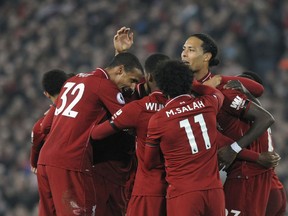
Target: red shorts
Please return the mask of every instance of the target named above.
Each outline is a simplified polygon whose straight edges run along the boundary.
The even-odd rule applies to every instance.
[[[195,191],[184,194],[167,200],[167,216],[193,216],[206,215],[225,216],[225,201],[223,189],[210,189],[212,190]]]
[[[127,216],[136,216],[134,215],[141,216],[166,216],[166,199],[163,195],[163,197],[159,196],[160,197],[154,196],[135,196],[133,194],[129,202],[127,210]]]
[[[66,170],[61,168],[54,167],[41,165],[38,164],[37,169],[37,173],[38,187],[40,199],[39,206],[39,216],[47,216],[60,215],[64,216],[77,215],[85,215],[83,214],[91,215],[95,213],[96,207],[96,197],[92,175],[88,172],[86,173]]]
[[[246,216],[261,216],[265,215],[265,210],[266,210],[265,206],[267,206],[269,195],[271,187],[271,170],[266,172],[255,176],[244,178],[227,178],[224,185],[225,201],[227,216],[233,216],[237,215]]]
[[[266,216],[272,216],[270,215],[277,216],[284,216],[286,211],[286,192],[284,188],[278,189],[274,188],[276,189],[271,189],[269,197],[268,204],[266,210]]]
[[[118,185],[108,180],[102,176],[95,173],[94,174],[94,183],[97,196],[98,197],[102,198],[97,200],[97,204],[96,215],[103,216],[124,216],[126,212],[128,200],[127,199],[126,188],[122,185]]]

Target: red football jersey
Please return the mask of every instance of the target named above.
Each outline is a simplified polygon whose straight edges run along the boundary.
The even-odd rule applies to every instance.
[[[264,92],[264,88],[262,85],[255,81],[248,78],[235,76],[220,76],[222,77],[220,86],[216,88],[220,89],[219,90],[230,80],[239,80],[246,88],[250,93],[256,97],[260,97],[263,93]],[[210,79],[215,75],[210,72],[208,72],[201,80],[197,80],[202,83]]]
[[[45,116],[42,116],[34,125],[32,130],[31,137],[31,143],[32,145],[30,153],[30,163],[32,167],[37,167],[37,164],[40,151],[45,141],[47,135],[41,132],[41,124]]]
[[[159,145],[164,156],[166,172],[166,179],[169,184],[167,192],[167,198],[174,197],[191,191],[213,189],[218,188],[222,188],[222,184],[219,175],[217,159],[217,149],[216,140],[217,136],[216,123],[216,115],[218,112],[219,102],[216,96],[209,95],[198,97],[194,97],[190,95],[181,95],[167,102],[165,107],[151,118],[149,123],[146,144]]]
[[[52,126],[48,137],[41,150],[39,158],[38,164],[54,166],[70,170],[81,171],[92,168],[92,147],[89,143],[89,137],[90,131],[94,123],[99,122],[106,117],[107,111],[113,113],[122,107],[125,102],[122,95],[116,85],[109,80],[108,76],[104,70],[98,67],[97,70],[90,73],[80,73],[69,79],[64,85],[57,99],[56,105],[56,109],[54,114]]]
[[[165,178],[165,173],[164,164],[156,169],[152,169],[151,171],[147,171],[144,166],[145,141],[146,139],[148,123],[152,115],[164,107],[167,99],[164,96],[160,91],[154,91],[154,92],[140,100],[134,101],[126,105],[115,113],[113,117],[114,124],[119,128],[134,128],[136,133],[136,153],[138,161],[138,165],[132,195],[143,195],[163,196],[166,194],[167,184]]]
[[[54,116],[54,113],[56,108],[54,104],[53,104],[48,111],[44,117],[44,118],[41,124],[41,132],[45,134],[48,134],[50,131],[52,124]]]
[[[239,91],[227,89],[222,89],[221,91],[225,97],[222,108],[217,116],[217,120],[221,129],[221,131],[224,135],[229,137],[234,140],[240,139],[250,128],[250,122],[241,119],[242,115],[248,110],[251,102],[247,100],[247,96]],[[268,170],[255,162],[236,160],[231,166],[228,170],[229,177],[246,176],[253,176],[267,171]],[[268,128],[268,130],[259,137],[252,143],[247,148],[254,151],[259,153],[263,152],[272,151],[273,149],[271,137]]]

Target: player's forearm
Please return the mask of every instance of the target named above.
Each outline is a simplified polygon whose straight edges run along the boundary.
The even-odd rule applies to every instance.
[[[273,117],[270,113],[254,103],[252,103],[247,111],[243,116],[243,118],[251,122],[252,122],[252,124],[250,128],[244,136],[240,138],[237,142],[241,148],[245,148],[246,147],[266,131],[274,122],[275,121]]]
[[[256,152],[251,150],[245,149],[243,149],[237,156],[237,158],[247,161],[255,162],[256,163],[259,157],[259,153]]]
[[[256,97],[260,97],[263,93],[264,91],[264,87],[262,85],[255,81],[247,78],[242,77],[228,76],[222,76],[221,84],[222,83],[226,83],[230,80],[239,80],[252,95]]]
[[[39,155],[39,151],[38,151],[33,148],[31,148],[30,155],[30,165],[33,167],[37,167],[37,164]]]
[[[53,120],[56,107],[55,106],[51,106],[49,110],[45,116],[41,124],[41,132],[45,134],[48,134],[50,131],[52,124]]]
[[[244,92],[248,98],[248,99],[252,101],[258,105],[261,106],[261,104],[259,100],[247,90],[247,91]]]
[[[95,125],[91,131],[90,137],[94,140],[100,140],[105,138],[111,135],[116,133],[117,132],[116,128],[113,128],[109,120],[106,121],[98,125]]]

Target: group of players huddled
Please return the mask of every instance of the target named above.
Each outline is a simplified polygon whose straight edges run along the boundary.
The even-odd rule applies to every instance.
[[[285,189],[273,169],[279,164],[280,157],[274,150],[270,127],[274,122],[273,116],[262,107],[258,99],[264,91],[262,80],[257,74],[247,71],[237,76],[212,75],[210,68],[219,64],[217,57],[218,48],[213,39],[208,35],[201,33],[191,35],[184,44],[180,60],[172,59],[161,53],[151,54],[146,60],[143,68],[137,57],[129,52],[135,37],[129,28],[123,27],[117,31],[114,38],[115,56],[106,68],[96,68],[93,72],[74,74],[69,74],[61,70],[55,69],[46,72],[43,77],[42,84],[45,94],[53,103],[47,112],[37,121],[32,130],[31,169],[37,176],[39,195],[39,216],[66,215],[124,216],[262,216],[284,216],[286,207]],[[219,169],[224,171],[228,174],[223,186],[219,175]]]

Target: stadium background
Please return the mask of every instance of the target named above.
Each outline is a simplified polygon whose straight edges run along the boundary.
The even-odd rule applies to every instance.
[[[265,80],[265,93],[261,100],[264,106],[274,115],[276,122],[272,128],[276,148],[282,157],[281,163],[277,168],[277,174],[288,189],[288,173],[287,169],[288,159],[288,116],[287,112],[288,102],[288,1],[282,0],[208,0],[204,1],[180,0],[117,0],[45,0],[41,1],[31,0],[0,0],[0,147],[0,216],[26,216],[37,215],[37,204],[38,198],[36,177],[30,171],[29,161],[30,139],[30,131],[35,121],[45,112],[49,105],[49,101],[45,97],[41,88],[41,79],[44,72],[53,68],[58,68],[75,73],[90,71],[99,66],[105,66],[113,55],[113,37],[117,29],[123,26],[131,27],[134,33],[134,43],[132,51],[144,62],[145,58],[152,52],[162,52],[174,58],[180,58],[182,46],[189,35],[196,32],[206,32],[215,38],[220,49],[220,56],[221,64],[213,69],[214,73],[236,75],[245,70],[254,70]]]

